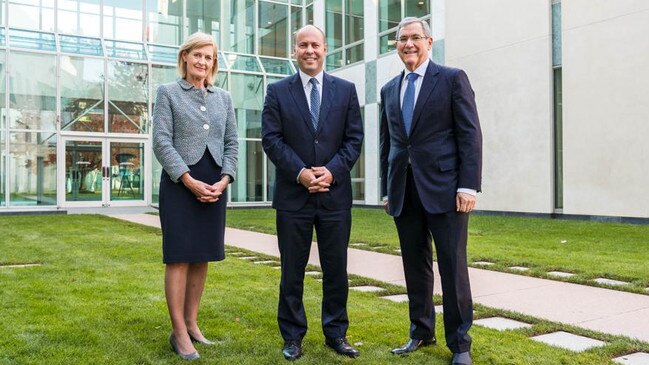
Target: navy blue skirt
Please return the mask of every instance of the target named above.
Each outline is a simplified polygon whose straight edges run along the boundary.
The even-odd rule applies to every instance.
[[[174,183],[163,169],[161,179],[159,197],[159,210],[162,233],[163,263],[190,263],[214,261],[219,261],[225,259],[224,244],[225,219],[227,196],[227,188],[216,203],[205,203],[198,201],[196,197],[182,182]],[[191,176],[208,184],[212,184],[219,180],[221,175],[221,168],[215,162],[207,149],[199,162],[189,167]]]

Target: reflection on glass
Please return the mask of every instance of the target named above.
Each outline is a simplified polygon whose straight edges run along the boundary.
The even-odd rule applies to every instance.
[[[311,5],[306,8],[307,17],[306,15],[306,24],[314,24],[314,20],[313,5]]]
[[[147,105],[147,89],[148,69],[146,64],[138,64],[129,62],[117,61],[109,61],[108,66],[108,131],[119,133],[138,133],[142,134],[146,133],[147,122],[148,118]]]
[[[103,87],[104,61],[99,59],[74,57],[62,55],[61,60],[61,112],[62,116],[61,125],[62,130],[93,132],[104,132],[104,121],[103,114],[104,108]]]
[[[221,9],[221,0],[187,0],[186,11],[185,26],[188,30],[187,34],[191,35],[192,34],[199,31],[213,35],[218,47],[220,45],[221,23],[220,19]]]
[[[106,40],[105,43],[107,56],[117,58],[127,59],[134,60],[146,60],[146,55],[144,47],[141,43],[136,43],[113,41]]]
[[[236,202],[249,202],[262,201],[264,184],[263,177],[263,161],[265,157],[261,145],[261,141],[241,141],[239,144],[239,153],[237,175],[237,180],[231,185],[231,189],[232,196],[231,201]]]
[[[0,206],[6,206],[5,189],[6,173],[5,160],[6,162],[5,155],[6,157],[5,150],[5,133],[0,130]]]
[[[234,70],[249,71],[256,71],[260,72],[262,71],[257,61],[256,57],[252,56],[241,55],[226,53],[227,62],[230,66],[230,69]]]
[[[7,114],[6,105],[5,95],[6,91],[6,82],[5,84],[6,76],[6,53],[4,50],[0,50],[0,130],[4,130],[6,123],[6,118]],[[0,142],[4,142],[3,140]]]
[[[267,201],[272,201],[274,196],[274,188],[276,176],[276,168],[274,164],[272,163],[270,159],[266,158],[267,164]]]
[[[182,43],[182,30],[181,26],[182,10],[182,1],[174,0],[146,0],[147,16],[147,22],[146,37],[148,41],[153,43],[177,45]]]
[[[217,60],[218,70],[226,70],[230,67],[229,66],[226,61],[225,57],[224,57],[222,52],[218,52]]]
[[[278,57],[287,57],[288,37],[288,7],[284,5],[259,1],[259,26],[258,30],[259,38],[259,54]]]
[[[163,170],[162,166],[153,153],[152,166],[152,177],[151,175],[152,182],[152,203],[157,204],[159,203],[159,196],[160,180],[161,174]]]
[[[364,32],[363,22],[364,6],[363,1],[351,0],[345,0],[346,4],[346,44],[355,43],[353,42],[359,41],[364,38],[363,30]]]
[[[6,41],[5,30],[3,26],[1,29],[0,27],[0,46],[4,46],[6,45]]]
[[[291,9],[291,24],[289,42],[289,50],[292,50],[293,46],[292,44],[293,40],[293,34],[303,26],[302,15],[302,7],[292,6]]]
[[[384,35],[380,37],[379,46],[380,54],[383,54],[388,52],[393,51],[396,49],[396,31],[391,33]]]
[[[142,1],[107,0],[103,0],[103,15],[104,13],[103,34],[104,38],[116,39],[140,42],[142,41],[143,28],[142,11]]]
[[[397,26],[401,18],[401,0],[379,0],[379,32],[382,32]]]
[[[293,73],[293,70],[290,61],[285,59],[275,59],[260,57],[260,60],[264,68],[267,73],[289,75]]]
[[[430,0],[419,0],[417,1],[405,1],[405,17],[417,17],[419,18],[427,15],[431,13],[430,6]]]
[[[364,44],[362,43],[355,46],[348,48],[345,50],[346,54],[346,64],[349,64],[361,61],[363,61],[364,57]]]
[[[54,31],[55,0],[9,0],[8,3],[9,8],[8,13],[12,15],[9,18],[9,26],[12,27],[49,31]]]
[[[100,0],[58,0],[57,6],[58,10],[58,16],[57,23],[58,32],[85,36],[96,37],[100,37]]]
[[[144,168],[144,143],[110,142],[110,172],[110,200],[144,200],[144,183],[142,175]]]
[[[363,201],[365,198],[365,146],[363,143],[359,157],[350,172],[350,176],[352,181],[352,194],[353,200],[358,201]],[[365,108],[361,106],[361,116],[363,120],[363,127],[365,130]]]
[[[61,52],[66,53],[81,54],[86,55],[103,56],[103,51],[100,39],[73,36],[59,35],[59,41]]]
[[[149,52],[152,62],[160,62],[176,64],[177,62],[177,58],[179,47],[172,47],[153,45],[149,45]]]
[[[10,84],[10,109],[9,114],[10,128],[29,130],[45,130],[52,131],[56,130],[56,63],[54,55],[13,52],[9,55],[12,66],[9,70]]]
[[[326,22],[325,32],[327,36],[327,42],[328,48],[332,50],[343,46],[343,34],[342,36],[343,29],[342,6],[342,0],[328,0],[326,3],[325,24]]]
[[[233,73],[231,76],[231,93],[235,110],[235,114],[238,125],[238,134],[240,138],[261,138],[261,112],[263,105],[263,76],[240,74]]]
[[[216,76],[215,84],[214,85],[225,90],[228,90],[228,82],[227,73],[223,72],[219,72]]]
[[[56,205],[56,134],[49,132],[16,132],[9,135],[9,170],[11,174],[10,201],[12,206],[45,205]]]
[[[230,49],[236,52],[253,54],[254,50],[254,22],[255,0],[230,0],[231,6],[230,35],[229,39],[230,47],[223,47],[226,49]]]
[[[102,201],[102,142],[68,140],[65,145],[65,200],[69,202],[74,201]]]
[[[56,51],[56,46],[54,34],[34,31],[25,31],[13,29],[9,29],[9,36],[10,44],[12,47],[47,51]]]
[[[329,71],[334,70],[343,66],[342,51],[337,52],[326,55],[326,69]]]

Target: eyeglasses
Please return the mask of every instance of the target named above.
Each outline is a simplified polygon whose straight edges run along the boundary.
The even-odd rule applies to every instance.
[[[422,36],[418,35],[413,35],[409,37],[405,36],[403,36],[397,39],[398,42],[404,44],[408,42],[408,40],[410,40],[414,43],[421,41],[421,40],[429,38],[429,37]]]

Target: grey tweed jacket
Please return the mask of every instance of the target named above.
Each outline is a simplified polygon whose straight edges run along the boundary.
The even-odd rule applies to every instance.
[[[156,157],[173,182],[177,182],[184,173],[189,171],[188,166],[199,162],[207,147],[214,160],[222,169],[222,174],[227,174],[235,179],[238,153],[237,128],[231,96],[227,91],[210,85],[204,90],[196,88],[185,80],[181,79],[175,82],[161,85],[158,89],[153,117],[153,150]]]

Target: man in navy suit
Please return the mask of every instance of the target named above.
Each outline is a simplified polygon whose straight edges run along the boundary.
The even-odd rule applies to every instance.
[[[350,234],[352,197],[350,171],[360,154],[363,134],[359,103],[354,84],[325,73],[323,69],[327,49],[324,32],[309,24],[296,32],[294,53],[299,67],[298,73],[268,86],[262,117],[262,146],[277,169],[273,205],[276,210],[276,222],[281,262],[281,276],[278,311],[278,322],[284,342],[283,355],[287,360],[295,360],[302,355],[302,340],[308,328],[303,302],[303,282],[312,240],[313,226],[317,232],[318,249],[323,276],[322,324],[326,344],[342,356],[357,357],[360,353],[345,340],[348,323],[346,306],[348,294],[347,261],[347,248]]]
[[[473,311],[466,256],[468,217],[476,202],[476,193],[480,191],[482,136],[472,88],[465,73],[461,70],[437,65],[427,58],[433,43],[428,23],[415,18],[405,18],[400,22],[397,32],[397,53],[407,69],[386,84],[381,91],[381,130],[380,135],[381,185],[385,209],[394,219],[399,236],[409,301],[410,339],[406,344],[391,351],[396,354],[405,354],[436,342],[433,297],[433,268],[431,238],[434,240],[442,285],[445,335],[447,345],[453,353],[452,364],[473,364],[470,355],[471,338],[467,333],[472,324]]]

